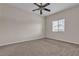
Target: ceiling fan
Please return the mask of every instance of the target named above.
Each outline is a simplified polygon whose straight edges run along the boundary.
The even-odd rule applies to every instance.
[[[51,10],[46,8],[45,7],[51,4],[49,3],[44,4],[40,3],[41,4],[34,3],[34,5],[38,6],[38,8],[31,11],[35,11],[39,10],[40,11],[40,15],[44,14],[43,13],[42,10],[44,10],[48,12],[52,11]]]

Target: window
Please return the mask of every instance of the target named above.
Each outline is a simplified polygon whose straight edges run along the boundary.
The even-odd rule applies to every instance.
[[[57,21],[53,21],[52,24],[52,31],[55,32],[63,32],[64,30],[64,21],[66,20],[63,19],[61,19]]]
[[[53,21],[53,30],[54,32],[58,32],[58,21]]]

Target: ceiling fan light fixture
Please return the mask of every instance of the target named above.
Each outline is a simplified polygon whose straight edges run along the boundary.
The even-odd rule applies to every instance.
[[[36,3],[33,4],[36,5],[38,8],[31,11],[35,11],[39,10],[40,11],[40,15],[44,14],[43,13],[42,10],[44,10],[48,12],[52,11],[51,10],[46,8],[46,6],[50,5],[50,3],[47,3],[43,5],[41,2],[40,5]]]

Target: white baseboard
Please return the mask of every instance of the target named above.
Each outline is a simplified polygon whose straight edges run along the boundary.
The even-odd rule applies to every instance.
[[[52,38],[50,37],[46,37],[47,39],[51,39],[63,42],[73,44],[79,45],[79,43],[77,42],[69,41],[61,39]]]
[[[11,42],[0,44],[0,46],[4,46],[14,44],[23,42],[27,41],[36,40],[44,38],[44,36],[39,36],[37,37],[25,38],[29,40],[23,40],[23,39],[19,41],[19,40],[15,42]]]

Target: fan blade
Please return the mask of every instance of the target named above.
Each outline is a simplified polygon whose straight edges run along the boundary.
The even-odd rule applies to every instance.
[[[32,10],[33,11],[40,10],[40,8]]]
[[[49,5],[50,5],[50,3],[46,3],[46,4],[42,6],[45,7]]]
[[[39,7],[42,7],[36,3],[33,4]]]
[[[42,14],[42,10],[40,10],[40,14]]]
[[[50,12],[50,10],[46,8],[43,9],[47,11]]]

